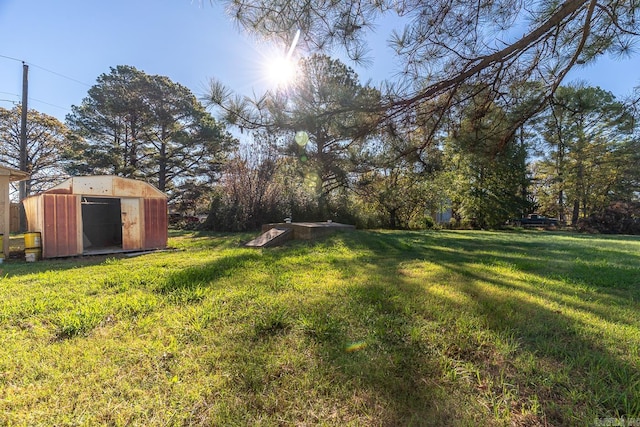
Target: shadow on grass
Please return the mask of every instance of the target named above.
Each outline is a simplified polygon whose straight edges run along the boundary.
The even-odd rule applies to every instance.
[[[241,246],[247,241],[251,239],[254,233],[242,233],[220,232],[205,231],[199,230],[194,231],[178,230],[170,230],[169,235],[170,243],[181,249],[227,249]]]
[[[637,417],[640,413],[640,374],[637,364],[631,364],[625,354],[600,341],[599,331],[594,331],[598,323],[588,321],[592,314],[612,325],[627,325],[637,328],[637,322],[620,316],[614,308],[621,306],[637,312],[639,271],[637,255],[616,252],[617,262],[621,256],[627,261],[608,268],[605,276],[618,281],[614,284],[603,282],[573,267],[576,255],[582,260],[599,257],[586,248],[557,242],[552,249],[544,241],[520,242],[478,239],[471,242],[456,237],[443,243],[445,234],[429,235],[421,243],[419,235],[407,233],[388,240],[383,234],[375,245],[383,246],[385,262],[394,252],[400,263],[379,269],[388,283],[396,283],[396,291],[392,293],[400,308],[410,307],[418,297],[429,303],[427,307],[438,307],[441,312],[437,317],[450,342],[444,339],[433,350],[449,359],[453,364],[467,366],[477,393],[494,396],[485,403],[502,402],[492,407],[506,415],[512,413],[511,422],[528,412],[528,421],[561,425],[585,425],[597,417]],[[514,262],[513,252],[540,256],[542,269],[548,269],[553,264],[551,281],[559,269],[573,286],[548,286],[543,289],[532,285],[505,280],[478,273],[478,264],[488,263],[509,264]],[[400,266],[403,262],[423,260],[444,267],[447,277],[454,280],[407,291],[408,283],[418,284],[403,277]],[[488,331],[507,338],[513,348],[506,353],[512,359],[533,357],[534,362],[513,364],[495,342],[487,347],[482,335]],[[599,304],[589,305],[580,301],[570,302],[566,299],[582,292],[585,287],[599,295]],[[416,325],[434,315],[419,308],[413,316],[405,316],[405,321]],[[555,302],[561,308],[552,309],[527,297],[530,293],[542,300]],[[495,379],[513,388],[513,397],[508,398]],[[631,301],[620,296],[617,287],[631,290]],[[451,297],[435,288],[446,288],[463,298]],[[374,295],[380,295],[376,285],[367,285]],[[537,415],[531,406],[532,402],[542,406]],[[493,377],[494,392],[486,381],[487,377]],[[621,343],[628,350],[633,350],[634,343]],[[534,275],[544,280],[544,272],[536,270]],[[362,304],[372,306],[371,302],[361,299]],[[395,268],[396,281],[389,272]],[[441,250],[442,245],[455,252]],[[611,307],[611,311],[604,310],[603,305]],[[510,245],[505,252],[503,244]],[[425,291],[431,295],[420,296]],[[384,317],[384,309],[378,315]],[[384,304],[372,305],[381,308]]]
[[[603,277],[617,277],[615,286],[574,267],[577,257],[584,262],[597,261],[602,254],[591,254],[589,247],[557,239],[549,240],[525,233],[412,233],[358,232],[309,244],[298,244],[266,251],[242,252],[172,275],[160,291],[165,293],[216,286],[220,279],[242,274],[249,267],[265,273],[254,281],[237,281],[231,286],[254,289],[250,303],[240,306],[250,314],[234,314],[234,310],[225,311],[231,322],[251,322],[231,325],[233,340],[227,342],[228,357],[221,362],[236,380],[230,393],[238,392],[237,418],[300,423],[314,421],[293,403],[306,394],[334,412],[315,421],[380,425],[586,425],[598,417],[639,417],[640,374],[636,363],[601,339],[597,320],[638,329],[617,310],[602,309],[603,300],[613,308],[637,309],[639,272],[628,265],[637,265],[638,256],[624,252],[614,253],[617,261],[609,263]],[[308,271],[305,285],[280,281],[303,265]],[[512,279],[480,267],[507,266],[520,275]],[[340,276],[341,288],[324,287],[331,274]],[[601,300],[592,304],[574,297],[596,293]],[[319,403],[310,402],[308,412],[322,413]],[[629,350],[639,344],[631,338],[622,345]],[[420,272],[432,266],[439,271]]]
[[[168,276],[166,280],[156,287],[156,291],[164,294],[174,292],[206,287],[216,286],[218,280],[224,277],[228,277],[242,269],[249,268],[247,264],[261,259],[260,254],[254,251],[249,250],[238,254],[230,255],[223,255],[214,261],[202,266],[192,267],[187,268],[174,273]]]
[[[10,277],[41,273],[51,271],[65,271],[87,266],[101,265],[114,259],[126,259],[130,254],[117,252],[112,254],[90,255],[75,256],[71,257],[46,259],[35,262],[27,262],[23,259],[9,259],[0,265],[0,278],[5,276]],[[175,230],[169,230],[170,245],[173,249],[188,249],[192,250],[205,249],[211,249],[220,250],[239,247],[248,238],[249,234]]]
[[[112,254],[109,255],[81,256],[77,257],[50,259],[42,260],[35,262],[27,262],[23,260],[11,260],[0,265],[0,277],[10,277],[36,274],[53,271],[64,271],[89,266],[101,265],[112,259],[126,256],[122,254]]]

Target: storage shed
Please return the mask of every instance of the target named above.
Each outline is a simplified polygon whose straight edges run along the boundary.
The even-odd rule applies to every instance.
[[[71,178],[44,192],[23,200],[28,223],[28,232],[41,232],[42,258],[49,258],[89,254],[112,253],[166,248],[168,233],[167,210],[167,196],[150,184],[136,180],[113,176],[87,176]]]

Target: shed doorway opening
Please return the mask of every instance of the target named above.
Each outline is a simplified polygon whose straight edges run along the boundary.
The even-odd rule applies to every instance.
[[[83,228],[83,246],[85,252],[90,251],[109,249],[122,249],[122,225],[121,202],[119,198],[110,198],[82,197],[81,202],[81,209]]]

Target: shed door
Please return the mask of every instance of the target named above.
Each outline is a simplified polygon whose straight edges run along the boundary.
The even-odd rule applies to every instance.
[[[134,198],[122,198],[121,201],[122,229],[122,248],[125,250],[135,250],[142,249],[142,245],[140,203],[140,199]]]

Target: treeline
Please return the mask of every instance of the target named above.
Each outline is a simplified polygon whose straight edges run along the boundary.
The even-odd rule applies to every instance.
[[[640,195],[640,142],[634,109],[602,89],[580,84],[558,88],[553,97],[545,97],[538,82],[515,82],[499,102],[491,93],[491,85],[476,84],[424,102],[410,114],[393,121],[388,110],[366,107],[385,104],[378,90],[360,84],[353,70],[326,56],[316,55],[301,60],[296,83],[269,98],[256,100],[231,96],[228,89],[213,81],[207,101],[233,123],[245,129],[269,129],[268,134],[254,134],[251,148],[270,155],[255,155],[248,151],[236,157],[237,166],[216,186],[217,194],[207,226],[214,229],[241,229],[292,215],[295,220],[331,220],[350,222],[362,227],[415,228],[431,227],[437,219],[443,227],[494,228],[503,226],[507,220],[535,212],[560,219],[562,224],[609,233],[619,229],[618,225],[585,226],[606,211],[617,211],[633,224],[638,221],[640,212],[633,208]],[[532,105],[537,105],[538,113],[530,116]],[[263,176],[260,187],[251,182]]]
[[[384,100],[378,89],[360,83],[355,72],[341,62],[320,54],[301,59],[296,78],[290,85],[254,100],[236,96],[214,80],[208,93],[199,101],[188,89],[162,76],[152,76],[129,66],[119,66],[100,76],[79,107],[74,105],[64,124],[52,117],[29,110],[27,171],[32,175],[29,192],[41,191],[70,175],[111,174],[148,181],[169,195],[171,210],[182,215],[207,218],[197,226],[215,230],[243,231],[257,229],[262,223],[281,221],[287,216],[296,221],[333,221],[350,223],[365,228],[422,228],[436,226],[488,228],[501,227],[509,219],[535,212],[556,218],[580,229],[603,232],[637,232],[640,179],[640,141],[634,109],[602,89],[580,85],[560,87],[553,97],[542,98],[536,82],[518,83],[499,101],[488,95],[489,86],[471,85],[450,96],[430,99],[400,120],[382,120]],[[10,110],[0,109],[0,162],[18,168],[20,106]],[[523,121],[520,112],[535,102],[540,103],[539,113]],[[226,128],[232,125],[240,131],[234,137]],[[431,115],[436,108],[447,114]]]

